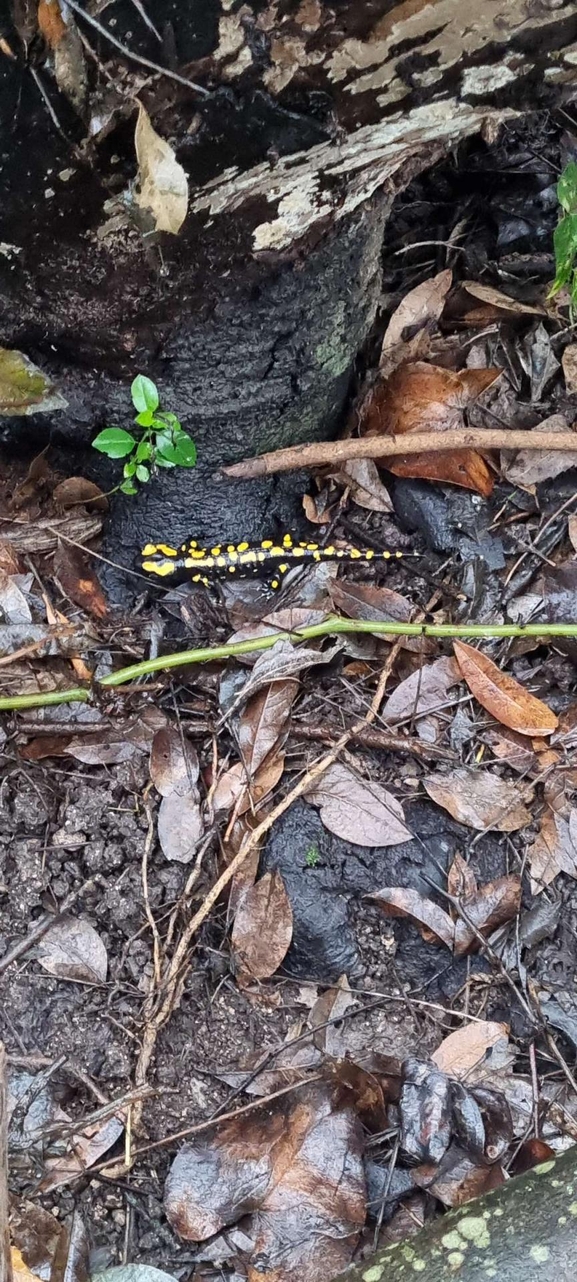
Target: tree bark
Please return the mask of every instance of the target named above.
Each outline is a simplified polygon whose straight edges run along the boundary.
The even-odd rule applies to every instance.
[[[466,1282],[573,1282],[577,1268],[577,1146],[556,1160],[544,1163],[523,1177],[513,1179],[493,1192],[431,1222],[413,1238],[389,1247],[345,1272],[336,1282],[411,1282],[421,1276],[428,1282],[446,1282],[450,1278]]]
[[[115,499],[110,552],[130,565],[142,541],[169,532],[171,540],[258,537],[270,526],[272,510],[289,523],[295,519],[304,480],[219,483],[212,477],[216,467],[255,453],[333,435],[348,394],[354,361],[370,330],[378,302],[382,232],[393,196],[416,174],[476,131],[491,137],[502,119],[571,93],[577,61],[577,0],[366,0],[324,5],[318,0],[248,0],[234,8],[228,0],[202,0],[190,5],[148,0],[146,10],[161,37],[160,44],[128,0],[117,0],[112,27],[105,7],[99,11],[100,32],[82,16],[82,3],[71,7],[65,41],[36,26],[37,4],[13,0],[13,20],[0,27],[12,56],[0,51],[0,127],[4,144],[0,222],[0,344],[21,349],[55,377],[70,407],[59,415],[4,421],[3,437],[14,445],[33,430],[40,446],[48,433],[76,451],[105,425],[130,421],[129,382],[140,371],[156,379],[165,407],[177,412],[198,445],[197,472],[164,473],[134,499]],[[140,222],[130,195],[135,179],[135,97],[145,105],[159,134],[169,140],[190,181],[189,213],[179,235],[154,232]],[[174,67],[180,80],[152,74],[137,59]],[[70,465],[94,473],[95,455],[88,450]]]

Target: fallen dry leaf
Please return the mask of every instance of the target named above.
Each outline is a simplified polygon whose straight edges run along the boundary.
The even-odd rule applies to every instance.
[[[319,807],[321,819],[326,828],[344,840],[363,846],[387,846],[400,844],[411,839],[412,835],[405,825],[402,805],[381,784],[362,779],[342,764],[333,764],[305,795],[306,801]]]
[[[448,701],[447,697],[449,689],[460,682],[462,678],[460,669],[456,661],[449,657],[443,657],[428,665],[422,667],[401,682],[385,702],[382,713],[383,720],[390,724],[426,715],[442,707],[446,707]]]
[[[477,892],[477,882],[474,872],[458,852],[454,858],[449,870],[447,878],[447,892],[455,898],[465,901]]]
[[[501,450],[501,469],[503,477],[512,484],[523,486],[533,486],[545,480],[553,478],[577,465],[577,431],[575,437],[575,452],[571,451],[566,452],[529,449],[515,450]],[[571,428],[563,414],[553,414],[530,430],[529,436],[545,432],[569,432]]]
[[[452,950],[454,942],[454,922],[447,912],[432,901],[411,888],[393,887],[383,889],[365,897],[377,905],[386,916],[407,918],[420,928],[423,936],[428,942],[432,937],[438,942],[444,944]]]
[[[75,476],[64,479],[56,486],[52,496],[54,500],[61,508],[68,509],[80,505],[90,505],[90,510],[99,511],[107,511],[109,506],[107,498],[99,487],[93,482],[81,476]]]
[[[461,288],[467,291],[467,293],[493,308],[503,311],[511,312],[517,315],[543,314],[543,309],[519,301],[490,286],[469,280],[461,282]]]
[[[54,558],[54,570],[65,594],[74,604],[78,605],[94,617],[101,620],[108,616],[108,606],[98,578],[82,553],[78,548],[61,542],[56,551]]]
[[[270,650],[262,653],[258,658],[240,694],[241,699],[252,697],[259,691],[273,682],[283,682],[295,677],[313,665],[330,663],[340,651],[342,643],[338,643],[324,651],[311,649],[301,645],[295,646],[286,640],[279,640]]]
[[[262,620],[248,622],[234,632],[228,639],[229,644],[261,637],[275,635],[281,632],[296,632],[305,627],[312,626],[322,623],[327,617],[327,611],[298,606],[285,608],[264,616]],[[259,657],[257,653],[238,656],[241,663],[252,665],[256,663]]]
[[[452,283],[452,271],[447,269],[440,272],[435,276],[423,282],[408,292],[391,317],[383,338],[382,351],[383,356],[388,355],[392,349],[403,342],[408,336],[405,331],[423,327],[438,320],[443,311],[446,298]]]
[[[106,948],[99,935],[92,925],[83,918],[63,917],[54,923],[36,946],[36,956],[39,963],[48,973],[61,978],[89,984],[104,984],[107,978],[108,960]]]
[[[463,916],[459,916],[455,924],[454,952],[457,957],[478,951],[480,946],[478,934],[488,937],[496,930],[517,916],[521,905],[521,882],[517,876],[506,876],[491,881],[480,888],[462,904]]]
[[[446,774],[434,774],[423,780],[424,786],[431,799],[448,811],[455,820],[479,831],[492,828],[505,832],[517,831],[531,822],[531,816],[525,805],[517,784],[502,779],[495,773],[474,767],[460,767]]]
[[[116,730],[105,730],[98,734],[84,735],[80,734],[71,738],[63,750],[64,754],[89,765],[110,764],[117,764],[134,759],[137,752],[136,746],[127,738],[126,733]]]
[[[559,873],[563,872],[577,879],[577,826],[572,814],[569,821],[548,808],[543,813],[540,830],[528,851],[532,893],[537,894],[553,882]]]
[[[0,347],[0,415],[23,416],[39,413],[48,413],[67,408],[68,403],[59,393],[49,378],[22,353],[16,350]]]
[[[135,146],[138,163],[140,189],[135,202],[142,208],[150,212],[153,218],[155,230],[178,234],[186,217],[188,208],[188,183],[185,171],[176,159],[175,153],[169,143],[157,134],[143,105],[139,102],[139,113],[135,131]]]
[[[502,672],[491,660],[480,651],[460,641],[455,641],[452,646],[462,675],[472,693],[481,705],[503,724],[522,734],[533,736],[547,735],[557,728],[558,721],[556,715],[540,700],[531,694],[506,672]]]
[[[165,1210],[171,1226],[184,1240],[202,1241],[243,1216],[252,1216],[246,1228],[254,1243],[248,1266],[248,1282],[258,1282],[265,1275],[269,1282],[321,1282],[338,1273],[350,1262],[365,1216],[366,1191],[362,1160],[362,1127],[353,1109],[334,1104],[332,1091],[327,1086],[304,1086],[289,1100],[277,1101],[266,1109],[221,1125],[182,1148],[170,1168],[165,1191]]]
[[[125,1112],[120,1110],[118,1114],[88,1126],[82,1131],[73,1134],[68,1141],[69,1146],[67,1152],[55,1158],[48,1158],[44,1165],[44,1172],[38,1188],[43,1194],[72,1180],[76,1179],[92,1166],[117,1142],[124,1130],[126,1118]]]
[[[282,681],[275,681],[251,698],[240,717],[238,733],[238,743],[245,769],[248,777],[254,776],[287,731],[292,705],[298,692],[298,682],[295,678]]]
[[[467,369],[457,372],[419,361],[402,365],[385,380],[371,389],[359,411],[361,435],[401,434],[419,431],[438,432],[463,428],[463,410],[498,378],[501,371],[497,369]],[[493,476],[481,454],[471,449],[449,452],[432,451],[416,455],[387,457],[385,466],[397,476],[438,480],[473,489],[487,498],[493,490]]]
[[[564,349],[562,357],[562,365],[565,381],[566,390],[569,395],[573,395],[577,393],[577,344],[571,343]]]
[[[194,792],[199,775],[199,765],[197,751],[176,727],[166,726],[159,729],[153,737],[150,756],[150,777],[161,797],[167,797],[174,793],[182,797],[188,793]]]
[[[498,1164],[487,1165],[485,1161],[475,1157],[453,1142],[437,1166],[420,1166],[413,1171],[414,1182],[427,1190],[428,1194],[436,1197],[446,1206],[451,1208],[458,1207],[471,1200],[500,1187],[506,1180],[504,1172]]]
[[[293,921],[292,908],[280,872],[276,871],[266,874],[247,890],[241,901],[234,920],[231,938],[239,982],[243,986],[253,981],[269,978],[276,971],[286,955],[292,939]]]
[[[198,848],[198,844],[204,833],[204,824],[200,807],[199,791],[195,788],[181,796],[177,791],[163,796],[158,813],[158,839],[165,857],[169,860],[186,864],[192,860]]]
[[[13,575],[9,575],[0,569],[0,611],[6,624],[30,624],[32,620],[32,614],[29,603],[25,594]]]
[[[353,500],[357,505],[367,510],[385,513],[391,513],[393,509],[392,501],[388,492],[380,478],[377,466],[373,460],[367,459],[346,461],[334,478],[350,489]]]
[[[473,1068],[484,1059],[488,1049],[496,1045],[498,1041],[503,1039],[508,1044],[509,1027],[505,1024],[493,1021],[478,1020],[463,1026],[447,1036],[430,1056],[437,1067],[450,1076],[459,1080],[466,1080]]]

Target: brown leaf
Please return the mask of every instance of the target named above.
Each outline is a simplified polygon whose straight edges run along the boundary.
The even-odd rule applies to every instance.
[[[408,918],[420,929],[424,937],[430,939],[431,935],[440,943],[444,944],[452,950],[454,941],[454,923],[448,914],[441,907],[411,888],[395,887],[383,889],[365,897],[376,904],[386,916]]]
[[[392,315],[384,335],[381,354],[386,355],[408,336],[405,331],[423,327],[438,320],[443,311],[446,298],[452,283],[452,271],[448,269],[442,271],[432,278],[422,282],[407,294]]]
[[[60,542],[54,557],[54,570],[66,596],[96,618],[105,619],[108,615],[108,606],[99,582],[94,572],[83,555],[77,548]]]
[[[319,806],[321,819],[326,828],[343,839],[362,846],[387,846],[400,844],[411,839],[412,835],[404,824],[404,814],[401,804],[379,783],[362,779],[342,764],[333,764],[324,774],[305,794],[305,800],[311,804]]]
[[[170,1224],[185,1240],[202,1241],[247,1213],[252,1216],[246,1231],[255,1240],[248,1268],[249,1282],[294,1282],[324,1282],[341,1271],[350,1261],[365,1218],[365,1183],[362,1162],[362,1129],[353,1109],[335,1106],[330,1087],[317,1085],[301,1087],[290,1101],[280,1100],[266,1109],[221,1125],[182,1148],[174,1161],[166,1183],[165,1208]]]
[[[569,395],[573,395],[577,393],[577,344],[571,343],[564,349],[562,357],[562,365],[565,381],[566,390]]]
[[[451,1144],[437,1168],[432,1165],[418,1167],[412,1171],[414,1182],[439,1199],[447,1207],[458,1207],[467,1202],[499,1187],[505,1182],[505,1174],[498,1164],[489,1165],[470,1154],[456,1144]]]
[[[327,617],[327,611],[304,607],[287,607],[264,616],[262,620],[245,624],[231,635],[228,642],[230,644],[261,637],[275,635],[281,632],[297,632],[302,628],[322,623]],[[259,657],[256,653],[238,656],[241,662],[252,665],[256,663]]]
[[[250,698],[270,683],[286,681],[312,666],[331,662],[340,651],[341,645],[337,644],[324,651],[311,649],[301,645],[293,646],[288,640],[279,640],[270,650],[262,653],[258,658],[241,692],[241,699]]]
[[[81,476],[74,476],[65,479],[58,484],[53,491],[53,499],[61,508],[68,509],[79,505],[90,506],[91,511],[107,511],[109,506],[108,500],[99,487],[93,482]]]
[[[135,146],[138,163],[138,175],[140,190],[136,198],[136,203],[151,214],[155,231],[164,231],[177,235],[186,217],[188,208],[188,183],[185,171],[177,160],[173,149],[167,141],[158,135],[143,105],[139,102],[139,113],[135,131]]]
[[[474,872],[458,852],[454,858],[448,873],[447,882],[447,892],[455,898],[465,901],[477,892],[477,881]]]
[[[383,585],[368,583],[356,583],[349,579],[335,580],[330,585],[330,595],[336,608],[352,618],[381,623],[389,619],[396,622],[408,622],[414,614],[414,604],[401,594]],[[436,643],[426,637],[406,638],[388,637],[379,632],[378,636],[379,640],[400,641],[403,649],[425,656],[436,651]]]
[[[361,409],[361,435],[400,434],[419,431],[439,432],[463,428],[463,411],[477,396],[494,382],[502,371],[495,369],[469,369],[457,372],[422,362],[401,365],[388,379],[372,388]],[[493,489],[493,477],[482,456],[474,450],[464,450],[451,452],[428,452],[418,455],[400,455],[387,458],[385,466],[396,475],[445,481],[472,489],[487,497]]]
[[[367,510],[385,513],[391,513],[394,509],[388,492],[380,478],[377,466],[373,460],[367,459],[345,461],[335,478],[342,484],[350,489],[353,500],[357,505]]]
[[[239,722],[238,739],[239,747],[248,777],[254,776],[285,733],[288,727],[292,705],[298,692],[298,683],[294,678],[284,681],[275,681],[252,698],[244,709]]]
[[[200,800],[197,788],[181,796],[177,791],[163,796],[158,813],[158,839],[165,857],[169,860],[186,864],[192,860],[198,848],[198,844],[204,833],[204,824],[200,808]]]
[[[383,720],[390,724],[428,714],[447,705],[449,689],[460,682],[461,674],[458,664],[449,657],[444,657],[431,664],[420,668],[399,684],[396,689],[385,702],[382,713]]]
[[[456,641],[452,644],[461,673],[469,688],[479,703],[501,723],[522,734],[533,736],[547,735],[557,728],[558,721],[556,715],[540,700],[531,694],[507,673],[503,672],[483,653],[461,641]]]
[[[531,816],[524,803],[516,783],[503,780],[497,774],[474,767],[460,767],[446,774],[434,774],[423,780],[424,786],[431,799],[448,811],[454,819],[479,831],[492,827],[504,832],[516,831],[531,822]]]
[[[231,938],[238,974],[239,983],[243,986],[253,981],[269,978],[276,971],[286,955],[292,939],[293,921],[292,908],[280,872],[268,873],[245,892],[235,917]]]
[[[63,20],[59,0],[39,0],[38,7],[38,26],[44,38],[50,47],[54,50],[66,34],[66,25]]]
[[[32,739],[27,743],[19,748],[19,755],[22,759],[33,761],[41,760],[51,757],[58,757],[66,754],[66,750],[70,743],[70,736],[55,735],[41,735]]]
[[[553,882],[561,871],[577,879],[577,826],[573,818],[574,811],[569,821],[547,808],[542,815],[540,830],[528,851],[532,893],[537,894]]]
[[[150,756],[150,777],[161,797],[167,797],[174,793],[181,797],[192,792],[196,793],[196,785],[199,775],[199,764],[197,752],[190,743],[179,731],[177,727],[166,726],[157,731],[153,739]]]
[[[472,1069],[484,1059],[488,1050],[502,1040],[507,1044],[509,1029],[506,1024],[493,1021],[479,1020],[462,1026],[448,1035],[434,1052],[431,1057],[436,1066],[450,1076],[459,1080],[466,1080]]]
[[[54,923],[36,946],[36,956],[39,963],[48,973],[57,977],[83,983],[102,984],[106,982],[108,966],[107,950],[98,933],[88,921],[82,918],[64,917]]]
[[[83,735],[81,733],[71,738],[64,750],[64,755],[69,756],[88,765],[117,764],[133,759],[136,754],[136,747],[128,738],[125,733],[121,734],[116,730],[105,730],[98,734]]]
[[[503,311],[511,312],[517,315],[543,314],[543,308],[532,306],[510,297],[488,285],[467,280],[461,283],[461,288],[467,291],[467,293],[493,308]]]
[[[577,518],[576,514],[569,517],[568,524],[568,533],[570,541],[574,550],[577,551]]]
[[[313,1043],[317,1049],[333,1056],[338,1056],[341,1052],[339,1031],[335,1029],[334,1024],[328,1024],[327,1021],[336,1020],[343,1016],[350,1007],[356,1005],[357,999],[351,991],[347,976],[343,974],[339,979],[336,985],[328,988],[318,997],[311,1010],[309,1018],[310,1027],[314,1030],[313,1037]]]
[[[536,752],[527,738],[505,727],[496,726],[487,728],[483,735],[483,739],[490,747],[496,758],[520,773],[527,773],[536,763]]]
[[[455,924],[455,956],[462,956],[479,950],[480,942],[472,926],[485,937],[490,936],[495,930],[517,916],[521,905],[521,883],[519,877],[507,876],[495,880],[483,886],[462,906],[467,919],[459,917]]]
[[[548,479],[552,479],[577,465],[577,431],[575,437],[575,451],[564,452],[551,450],[522,449],[517,451],[501,450],[501,469],[503,477],[512,484],[530,487]],[[553,414],[531,429],[528,435],[532,437],[543,432],[570,432],[571,428],[563,414]]]

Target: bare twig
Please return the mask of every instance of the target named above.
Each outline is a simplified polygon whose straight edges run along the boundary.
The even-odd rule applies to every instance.
[[[457,759],[456,754],[439,746],[391,732],[378,729],[364,728],[351,735],[351,741],[367,748],[398,752],[418,757],[424,760],[441,760],[454,763]],[[293,722],[290,733],[299,738],[327,744],[335,743],[335,732],[329,727],[307,725]]]
[[[500,449],[536,449],[544,451],[564,451],[577,453],[577,441],[575,432],[551,432],[535,433],[502,429],[475,429],[452,430],[441,432],[425,432],[320,442],[294,446],[242,461],[222,469],[223,474],[229,477],[247,479],[304,468],[313,468],[355,459],[374,459],[432,451],[448,452],[463,449],[491,450]]]
[[[205,96],[209,96],[209,91],[196,83],[161,65],[154,62],[132,50],[122,43],[103,25],[84,9],[74,0],[67,0],[69,7],[126,57],[137,63],[146,67],[157,73],[165,76]]]
[[[12,1282],[12,1271],[9,1228],[8,1161],[7,1125],[6,1056],[4,1045],[0,1042],[0,1282]]]

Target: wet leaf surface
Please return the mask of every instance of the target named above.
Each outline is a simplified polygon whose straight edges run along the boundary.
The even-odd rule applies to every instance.
[[[424,787],[431,798],[445,809],[458,821],[480,832],[492,827],[504,832],[513,832],[531,823],[531,816],[522,799],[527,796],[527,787],[522,791],[516,783],[506,781],[494,772],[482,772],[472,767],[461,767],[447,774],[435,774],[423,780]]]
[[[293,926],[292,910],[281,875],[278,871],[265,875],[245,892],[236,913],[231,938],[239,983],[245,986],[255,980],[263,980],[273,975],[283,961],[291,942]]]
[[[521,882],[517,876],[507,876],[495,880],[479,888],[463,905],[464,916],[459,918],[455,924],[455,939],[454,948],[456,957],[478,951],[480,943],[473,927],[486,938],[501,926],[516,917],[520,909],[521,901]]]
[[[98,1162],[105,1153],[116,1144],[125,1129],[125,1116],[113,1116],[88,1126],[85,1130],[73,1134],[68,1143],[68,1151],[63,1155],[56,1158],[48,1158],[44,1165],[44,1173],[40,1186],[41,1191],[45,1193],[76,1179]]]
[[[451,1140],[451,1089],[449,1081],[445,1074],[429,1064],[411,1057],[403,1065],[403,1082],[400,1099],[401,1129],[401,1151],[409,1161],[417,1163],[437,1163],[441,1161]]]
[[[200,1242],[246,1215],[252,1216],[249,1226],[255,1244],[249,1264],[249,1278],[254,1281],[264,1272],[276,1282],[298,1282],[304,1275],[313,1282],[324,1282],[349,1263],[365,1216],[365,1184],[361,1155],[361,1128],[352,1110],[334,1106],[330,1090],[316,1086],[301,1089],[290,1104],[278,1100],[275,1108],[219,1126],[214,1132],[184,1147],[173,1162],[166,1185],[165,1208],[169,1221],[182,1238]]]
[[[335,763],[328,769],[317,783],[313,784],[306,794],[306,799],[310,804],[318,806],[323,824],[331,831],[346,840],[363,846],[387,846],[399,844],[410,839],[411,834],[405,825],[402,805],[381,784],[361,779],[346,767]]]
[[[188,208],[188,183],[185,171],[177,160],[173,148],[156,131],[145,108],[139,103],[139,112],[135,133],[135,146],[138,163],[139,192],[135,202],[152,216],[154,230],[178,234],[186,217]]]
[[[21,352],[0,347],[0,415],[19,416],[40,413],[48,413],[67,408],[67,401],[62,397],[48,377],[25,355]]]
[[[407,293],[392,315],[384,335],[381,354],[387,355],[417,330],[438,320],[443,311],[448,293],[451,287],[453,274],[451,270],[443,270],[433,277],[422,282]]]
[[[577,832],[574,820],[572,824],[559,815],[546,808],[542,816],[540,830],[528,850],[531,879],[531,889],[533,894],[537,894],[553,882],[559,873],[563,872],[574,878],[577,878]]]
[[[455,660],[448,658],[441,658],[431,664],[423,666],[399,683],[384,705],[382,715],[384,720],[391,725],[417,716],[421,717],[446,706],[448,701],[448,691],[461,681],[461,672]]]
[[[158,792],[165,798],[173,794],[183,796],[196,791],[196,785],[199,775],[199,767],[198,756],[194,748],[177,727],[167,726],[158,730],[153,739],[150,758],[150,776]]]
[[[386,888],[368,897],[389,917],[406,917],[417,925],[425,939],[434,939],[452,949],[454,942],[454,924],[450,915],[432,901],[410,888],[395,887],[397,888]]]
[[[543,702],[535,697],[507,673],[500,670],[486,655],[461,641],[454,641],[453,648],[461,673],[469,688],[479,703],[499,721],[513,730],[525,735],[538,736],[549,734],[557,728],[557,717]]]
[[[501,468],[503,476],[512,484],[523,486],[532,486],[555,477],[577,465],[577,432],[576,434],[575,452],[567,452],[530,449],[513,451],[501,450]],[[555,414],[542,421],[539,425],[532,429],[530,435],[546,432],[567,432],[571,430],[566,418],[561,414]]]
[[[105,946],[98,933],[88,921],[82,918],[65,917],[55,923],[38,943],[36,952],[37,960],[45,971],[60,978],[82,983],[101,984],[106,982],[108,967],[108,958]]]
[[[240,719],[238,733],[238,742],[243,764],[249,777],[253,777],[282,739],[288,728],[292,706],[298,692],[298,682],[294,679],[275,681],[250,699],[243,711]]]
[[[448,1035],[432,1055],[432,1059],[438,1068],[453,1078],[466,1081],[472,1069],[485,1058],[488,1050],[502,1040],[508,1041],[508,1028],[505,1024],[493,1021],[477,1020],[461,1027]]]
[[[54,557],[54,571],[67,597],[75,604],[85,610],[96,619],[103,620],[108,616],[108,605],[98,578],[86,558],[79,549],[61,542]]]
[[[163,853],[168,860],[186,864],[193,859],[204,832],[204,823],[201,812],[199,795],[196,789],[181,795],[176,791],[162,797],[158,815],[158,837]]]

